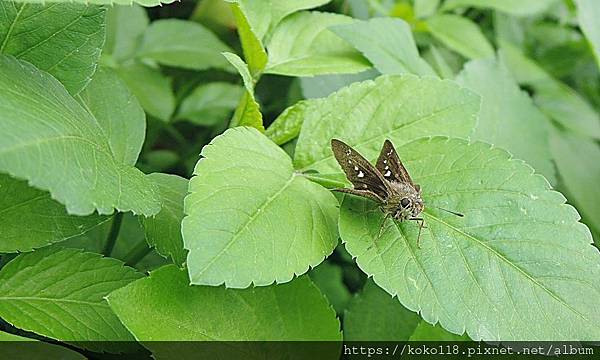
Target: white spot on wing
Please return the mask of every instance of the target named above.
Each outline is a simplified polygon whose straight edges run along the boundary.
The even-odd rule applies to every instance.
[[[359,170],[358,166],[354,166],[354,170],[357,171]]]
[[[391,175],[391,171],[388,170],[384,175],[384,177],[389,177]]]
[[[364,177],[364,173],[361,171],[360,170],[357,176],[360,178],[363,178]]]
[[[384,159],[383,162],[385,164],[387,164],[387,159]]]

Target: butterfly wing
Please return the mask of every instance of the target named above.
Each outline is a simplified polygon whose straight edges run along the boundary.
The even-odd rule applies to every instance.
[[[383,176],[387,181],[394,181],[402,183],[407,183],[411,185],[416,189],[418,185],[415,185],[406,169],[403,165],[392,143],[388,139],[384,143],[376,164],[376,168]]]
[[[331,143],[333,154],[346,175],[347,179],[353,184],[354,188],[346,190],[355,190],[354,192],[344,191],[350,193],[361,196],[373,198],[378,198],[378,201],[383,201],[388,198],[390,191],[389,186],[381,174],[372,164],[356,151],[342,141],[336,139],[332,139]],[[365,195],[371,191],[376,197]]]

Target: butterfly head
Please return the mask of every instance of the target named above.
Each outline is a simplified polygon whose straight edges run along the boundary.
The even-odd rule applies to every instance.
[[[394,207],[393,213],[393,217],[397,220],[405,220],[416,217],[422,212],[424,208],[424,204],[420,194],[420,189],[411,188],[410,191],[404,191],[399,194],[397,202]]]

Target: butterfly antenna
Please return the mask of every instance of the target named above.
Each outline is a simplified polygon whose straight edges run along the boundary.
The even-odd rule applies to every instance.
[[[460,217],[464,217],[464,214],[449,210],[441,207],[429,205],[429,207],[431,207],[439,209],[454,215]]]

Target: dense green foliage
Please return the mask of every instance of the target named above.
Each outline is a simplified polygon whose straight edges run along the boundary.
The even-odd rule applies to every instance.
[[[0,6],[0,340],[39,343],[38,350],[66,358],[105,353],[136,353],[138,357],[170,358],[173,352],[155,341],[192,340],[347,340],[486,340],[600,340],[600,193],[596,188],[600,180],[600,3],[593,0],[331,0],[67,1],[1,0]],[[373,162],[386,138],[392,141],[411,176],[422,187],[424,224],[418,247],[419,225],[385,219],[373,201],[332,192],[332,188],[349,186],[329,147],[332,138],[342,139]],[[315,354],[295,352],[283,342],[279,348],[255,348],[257,358],[301,358]],[[195,357],[206,348],[187,349],[177,355]],[[340,347],[318,355],[336,358]],[[437,207],[459,211],[464,217],[455,217]],[[244,356],[233,346],[230,356]]]

